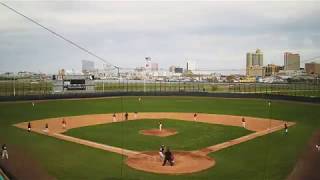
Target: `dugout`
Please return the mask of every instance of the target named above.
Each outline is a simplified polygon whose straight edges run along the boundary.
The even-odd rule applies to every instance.
[[[55,80],[53,80],[53,85],[54,83],[53,89],[55,93],[61,92],[76,91],[86,91],[93,92],[94,90],[94,77],[89,75],[65,75],[61,77],[60,77]]]

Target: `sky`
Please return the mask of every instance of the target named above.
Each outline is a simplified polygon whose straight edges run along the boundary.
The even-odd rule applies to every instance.
[[[238,1],[215,1],[197,2],[167,1],[163,2],[141,1],[114,2],[110,1],[1,1],[15,9],[69,39],[86,48],[114,65],[124,68],[133,68],[145,65],[145,57],[151,57],[153,62],[158,63],[160,68],[168,69],[172,65],[178,65],[185,67],[188,60],[195,62],[198,69],[203,69],[219,71],[233,69],[244,70],[246,61],[246,53],[255,51],[258,47],[264,54],[264,64],[274,63],[283,66],[283,53],[288,51],[301,54],[301,62],[320,55],[320,1],[299,2],[295,1],[270,2]],[[27,71],[51,73],[57,73],[59,68],[81,70],[81,60],[91,60],[96,62],[97,67],[101,68],[101,61],[91,56],[56,37],[29,21],[6,8],[0,4],[0,72],[8,72]]]

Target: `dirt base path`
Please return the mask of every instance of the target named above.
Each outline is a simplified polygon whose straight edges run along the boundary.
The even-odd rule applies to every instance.
[[[174,166],[165,167],[161,166],[162,162],[158,160],[159,156],[158,152],[139,152],[111,146],[61,134],[69,129],[108,123],[115,123],[124,121],[124,114],[122,113],[116,114],[115,120],[111,114],[99,114],[63,117],[38,120],[32,121],[32,131],[38,133],[54,137],[60,139],[77,143],[91,147],[100,149],[116,153],[127,156],[128,158],[126,162],[131,167],[140,170],[157,173],[170,174],[180,174],[201,171],[211,167],[216,163],[213,159],[207,156],[209,153],[218,151],[243,142],[283,129],[284,125],[284,121],[251,117],[244,117],[246,122],[245,128],[255,132],[239,138],[191,152],[173,152],[177,156],[176,163]],[[144,119],[172,119],[208,123],[242,127],[242,116],[223,115],[211,114],[198,114],[196,121],[192,113],[157,112],[150,112],[148,113],[139,113],[135,115],[133,113],[129,113],[129,120]],[[27,130],[28,122],[16,124],[14,126]],[[62,122],[64,119],[67,123],[64,129]],[[45,125],[48,124],[48,131],[45,131]],[[291,121],[288,125],[289,126],[295,125]]]

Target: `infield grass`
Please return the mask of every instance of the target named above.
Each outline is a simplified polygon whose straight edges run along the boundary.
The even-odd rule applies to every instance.
[[[163,144],[169,147],[173,150],[196,150],[220,143],[246,135],[250,133],[251,131],[238,127],[220,125],[197,122],[193,122],[177,120],[165,119],[160,120],[164,123],[164,128],[174,128],[178,133],[174,135],[166,137],[148,136],[139,133],[140,130],[153,129],[157,127],[159,120],[155,119],[146,119],[144,120],[139,120],[119,122],[78,128],[70,130],[65,133],[67,135],[100,143],[137,151],[158,151],[159,147]]]

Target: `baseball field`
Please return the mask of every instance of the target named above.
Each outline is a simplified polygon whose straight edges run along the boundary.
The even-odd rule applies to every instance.
[[[36,179],[137,179],[141,180],[158,179],[245,179],[286,179],[290,174],[304,151],[309,140],[320,126],[320,105],[285,101],[269,101],[258,99],[234,99],[195,97],[142,97],[140,102],[137,97],[113,97],[109,98],[60,100],[35,101],[33,106],[31,101],[17,102],[0,102],[0,144],[6,143],[8,147],[9,159],[0,161],[5,170],[18,177],[25,177]],[[163,167],[157,153],[161,144],[168,146],[175,155],[176,163],[173,167],[169,166]],[[164,131],[157,134],[158,123],[163,122]],[[32,122],[32,132],[26,131],[28,122]],[[288,134],[283,129],[284,122],[288,124],[289,128]],[[62,119],[67,121],[66,129],[61,126]],[[246,127],[241,122],[243,116],[246,120]],[[128,121],[124,116],[125,111],[129,113]],[[45,124],[49,125],[49,131],[45,132]],[[111,117],[116,112],[116,123]],[[199,116],[194,119],[194,112]]]

